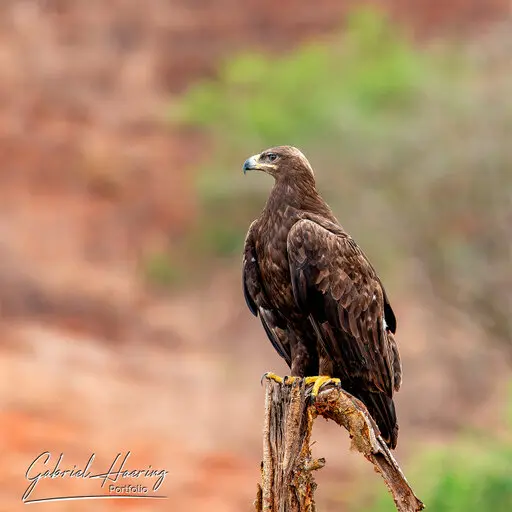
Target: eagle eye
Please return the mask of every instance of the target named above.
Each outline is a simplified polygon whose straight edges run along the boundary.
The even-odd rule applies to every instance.
[[[269,153],[266,155],[266,159],[270,162],[274,162],[278,157],[279,156],[275,153]]]

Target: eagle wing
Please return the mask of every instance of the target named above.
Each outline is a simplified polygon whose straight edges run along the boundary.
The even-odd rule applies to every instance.
[[[383,393],[390,398],[401,383],[401,366],[395,341],[391,333],[396,329],[396,319],[375,271],[355,242],[337,225],[324,219],[316,220],[305,219],[297,222],[288,233],[287,246],[293,292],[298,306],[310,319],[326,354],[333,362],[338,374],[347,383],[374,393]]]
[[[280,356],[291,366],[291,351],[286,322],[282,316],[276,309],[272,307],[267,297],[261,276],[256,252],[252,235],[254,227],[254,222],[250,228],[245,243],[243,261],[243,289],[246,302],[250,310],[254,315],[259,317],[265,331],[273,346]]]

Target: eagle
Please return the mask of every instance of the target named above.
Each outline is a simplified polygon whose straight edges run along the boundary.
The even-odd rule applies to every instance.
[[[337,221],[330,208],[318,192],[312,167],[300,150],[290,146],[277,146],[249,158],[243,163],[243,172],[260,171],[270,174],[275,180],[263,213],[250,225],[245,241],[243,257],[243,290],[248,309],[260,319],[264,330],[278,354],[284,359],[293,377],[313,379],[315,391],[333,379],[345,390],[363,402],[388,446],[396,448],[398,427],[393,395],[401,386],[402,368],[397,344],[394,337],[397,321],[381,281],[365,254]],[[283,379],[273,374],[268,374],[276,380]]]

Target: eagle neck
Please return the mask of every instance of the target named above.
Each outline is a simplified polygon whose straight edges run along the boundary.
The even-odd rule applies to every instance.
[[[293,209],[302,212],[308,212],[330,216],[332,213],[329,207],[317,191],[314,180],[311,176],[311,179],[307,180],[277,179],[272,189],[264,212],[271,215],[277,212]]]

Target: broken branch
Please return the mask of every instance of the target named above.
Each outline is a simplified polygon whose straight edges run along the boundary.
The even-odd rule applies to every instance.
[[[393,497],[398,512],[417,512],[423,509],[424,505],[415,495],[394,457],[381,437],[377,428],[363,403],[348,393],[332,385],[325,386],[318,395],[314,404],[310,404],[311,385],[306,386],[303,379],[297,379],[291,384],[280,384],[267,378],[265,398],[265,419],[263,437],[262,483],[258,487],[258,493],[255,504],[256,508],[259,512],[311,512],[315,510],[314,493],[316,486],[312,472],[323,467],[325,459],[313,459],[310,444],[311,434],[314,420],[318,414],[334,421],[348,431],[354,448],[365,456],[381,475]]]

